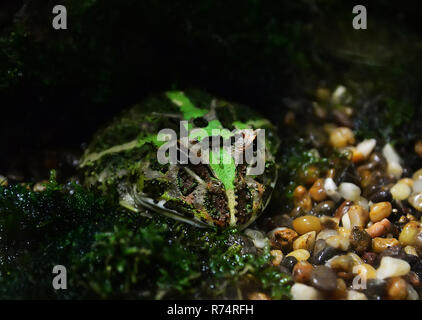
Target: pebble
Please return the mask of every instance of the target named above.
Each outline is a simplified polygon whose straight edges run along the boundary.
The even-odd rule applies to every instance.
[[[281,265],[288,269],[291,272],[293,268],[298,261],[295,256],[286,256],[282,261]]]
[[[339,235],[347,238],[350,238],[351,234],[351,230],[343,227],[339,227],[338,230]]]
[[[406,254],[411,255],[418,256],[416,248],[412,246],[408,245],[404,248],[404,252],[405,250]]]
[[[339,192],[342,197],[346,200],[353,201],[358,201],[361,195],[361,189],[356,185],[352,183],[344,182],[340,184],[339,188]]]
[[[415,181],[414,180],[413,189],[413,193],[421,193],[422,191],[422,179],[420,179]]]
[[[331,178],[326,178],[324,182],[324,188],[326,192],[326,193],[333,201],[338,202],[341,198],[341,196],[339,192],[338,193],[338,188],[336,184],[332,178],[330,177]]]
[[[420,227],[420,223],[419,223],[415,221],[410,221],[403,227],[398,239],[399,239],[400,244],[403,246],[411,245],[412,246],[415,244],[417,235],[421,231]]]
[[[362,264],[355,266],[353,269],[353,273],[358,275],[362,278],[360,279],[365,279],[365,281],[371,279],[375,279],[376,277],[376,270],[369,264]]]
[[[345,299],[347,296],[347,290],[346,292],[347,287],[345,282],[343,279],[339,278],[337,280],[337,286],[335,291],[333,291],[331,297],[330,295],[330,299],[337,299],[337,300],[341,299]]]
[[[422,158],[422,140],[418,140],[415,144],[414,149],[417,155],[421,158]]]
[[[327,261],[325,265],[331,268],[337,272],[341,271],[348,272],[352,272],[354,266],[354,262],[353,258],[347,255],[340,255],[334,257]]]
[[[312,263],[318,265],[325,264],[328,260],[337,255],[339,255],[343,254],[343,252],[335,248],[328,246],[317,252],[313,255]],[[324,242],[326,242],[324,240],[320,240]],[[318,244],[316,243],[315,247]]]
[[[267,294],[259,292],[253,292],[248,295],[249,300],[271,300],[271,299]]]
[[[359,205],[365,209],[367,211],[371,210],[370,209],[369,202],[366,198],[362,197],[360,197],[359,200],[356,201],[355,204]]]
[[[373,252],[365,252],[362,254],[362,258],[365,262],[366,263],[371,265],[375,265],[376,260],[377,258],[377,254]]]
[[[352,230],[350,240],[351,238],[351,245],[354,250],[359,253],[361,253],[368,250],[371,244],[371,236],[364,230],[358,227],[354,227]]]
[[[397,179],[398,179],[402,176],[403,172],[403,170],[402,166],[398,163],[393,162],[389,162],[388,165],[387,169],[387,173],[392,175]]]
[[[350,128],[346,127],[339,127],[337,128],[336,128],[330,132],[330,138],[329,136],[330,145],[335,148],[343,148],[349,145],[354,145],[355,143],[355,137],[353,132]]]
[[[357,150],[361,153],[362,153],[366,160],[367,159],[374,149],[376,145],[376,140],[374,139],[367,139],[365,140],[364,140],[357,145]]]
[[[388,163],[400,163],[401,161],[400,157],[394,148],[390,143],[387,143],[384,147],[382,151],[383,156],[384,156]]]
[[[321,224],[319,218],[314,216],[308,215],[296,218],[293,222],[293,226],[296,231],[297,232],[302,235],[308,232],[313,231],[319,232],[321,229]]]
[[[305,261],[309,259],[310,255],[309,251],[308,251],[304,249],[299,249],[291,252],[287,255],[287,257],[292,256],[296,258],[298,262],[299,261]]]
[[[322,265],[320,266],[315,267],[311,274],[310,281],[311,285],[319,290],[326,291],[331,291],[336,289],[337,285],[337,277],[334,271],[330,268]]]
[[[398,183],[402,183],[407,185],[411,188],[413,188],[414,182],[411,178],[403,178],[399,180]]]
[[[325,200],[327,198],[327,194],[324,188],[324,180],[322,179],[318,179],[309,190],[309,193],[312,199],[318,202]]]
[[[404,300],[406,299],[408,294],[407,285],[406,281],[403,278],[399,277],[393,277],[387,282],[387,286],[386,290],[387,294],[387,298],[393,300]]]
[[[293,300],[318,300],[322,298],[322,294],[317,290],[314,288],[310,286],[299,283],[295,283],[292,287],[290,292]]]
[[[418,192],[420,193],[415,193],[408,198],[408,202],[412,205],[412,207],[416,209],[417,211],[422,212],[422,192]]]
[[[283,252],[280,250],[271,250],[270,252],[271,256],[273,256],[272,264],[275,266],[279,266],[283,259]]]
[[[271,246],[276,249],[284,250],[288,250],[291,249],[294,240],[298,235],[295,231],[289,228],[284,227],[280,227],[273,230],[269,233],[269,237],[271,241]]]
[[[346,251],[349,249],[350,243],[349,239],[341,236],[339,235],[335,235],[326,239],[326,243],[330,246],[337,249],[344,251]]]
[[[374,300],[378,300],[382,299],[385,295],[386,287],[386,282],[385,280],[377,279],[368,279],[366,283],[366,288],[365,292],[369,299]]]
[[[373,239],[372,240],[372,248],[374,252],[379,253],[383,252],[385,250],[390,248],[394,246],[398,246],[399,245],[399,241],[397,239],[393,238],[383,238],[377,237]]]
[[[412,285],[407,285],[407,291],[408,289],[407,296],[407,300],[419,300],[419,296],[418,292],[414,289]]]
[[[372,222],[377,222],[389,217],[392,211],[392,206],[390,202],[380,202],[373,204],[370,208],[369,217]]]
[[[375,223],[370,226],[366,229],[366,232],[373,238],[379,237],[385,234],[390,231],[391,227],[391,224],[389,220],[385,218],[383,220]]]
[[[386,256],[381,259],[381,262],[376,274],[377,279],[384,279],[392,277],[396,277],[403,276],[409,273],[410,269],[410,267],[409,263],[401,259]]]
[[[293,267],[292,276],[295,282],[306,283],[308,283],[310,280],[313,267],[309,262],[305,261],[300,261]]]
[[[421,180],[422,178],[422,168],[418,170],[413,174],[412,178],[414,181],[419,180]]]
[[[352,229],[351,226],[351,224],[350,219],[348,214],[347,213],[342,216],[342,226],[347,229]]]
[[[390,191],[388,190],[380,189],[373,193],[369,196],[369,200],[374,203],[383,202],[387,201],[388,202],[392,200],[392,195]]]
[[[330,229],[325,229],[318,233],[316,240],[321,240],[319,239],[325,240],[332,236],[338,235],[338,232],[336,230]]]
[[[330,200],[326,200],[328,201],[323,201],[317,204],[313,209],[313,213],[318,216],[326,215],[330,216],[335,212],[336,208],[334,201]]]
[[[301,249],[305,249],[311,252],[312,251],[315,244],[316,238],[316,233],[315,231],[311,231],[302,235],[296,239],[293,243],[293,249],[296,250]]]
[[[405,200],[410,196],[412,191],[410,187],[407,184],[398,182],[400,183],[395,184],[390,190],[390,191],[392,195],[393,199],[398,200]]]
[[[354,290],[348,290],[347,293],[347,300],[368,300],[368,299],[365,294]]]
[[[352,229],[354,227],[365,227],[369,219],[369,214],[367,210],[366,210],[362,207],[358,205],[354,205],[349,208],[349,209],[347,214],[350,220],[350,228],[348,229]]]
[[[268,244],[268,240],[263,233],[257,230],[250,229],[246,229],[245,231],[245,235],[249,237],[252,241],[253,242],[255,247],[258,248],[262,249],[263,248]]]
[[[293,194],[294,205],[301,208],[306,212],[310,211],[312,207],[312,200],[306,188],[302,186],[298,186],[295,190]]]

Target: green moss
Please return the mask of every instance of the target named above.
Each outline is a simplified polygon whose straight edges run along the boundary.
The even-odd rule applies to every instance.
[[[243,288],[241,284],[244,279],[253,278],[257,288],[277,298],[288,298],[289,286],[288,277],[280,273],[272,266],[268,248],[263,252],[245,253],[243,244],[238,240],[242,237],[235,229],[224,232],[200,229],[158,216],[151,220],[121,208],[113,201],[73,183],[65,185],[58,184],[53,174],[44,192],[33,192],[28,186],[16,185],[0,188],[0,236],[2,240],[0,251],[0,299],[17,299],[46,298],[50,299],[119,298],[190,298],[194,297],[211,298],[223,298],[229,295],[228,285]],[[56,291],[51,288],[52,268],[58,264],[66,266],[68,273],[68,290]],[[209,290],[211,284],[215,287]]]

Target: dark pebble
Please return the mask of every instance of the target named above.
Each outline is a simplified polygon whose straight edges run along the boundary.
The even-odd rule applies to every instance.
[[[290,270],[286,267],[280,264],[278,267],[280,273],[285,273],[283,274],[291,275],[291,270]]]
[[[373,202],[373,203],[384,202],[391,202],[392,198],[391,192],[388,190],[382,190],[382,189],[373,193],[369,196],[369,200]]]
[[[335,272],[330,268],[326,266],[318,266],[312,271],[311,275],[310,282],[312,286],[320,290],[327,291],[331,291],[336,289],[337,287],[337,277]]]
[[[362,260],[363,259],[365,263],[372,265],[372,266],[375,265],[377,258],[377,254],[373,252],[364,252],[362,256]]]
[[[385,295],[386,283],[384,280],[376,279],[368,279],[366,284],[367,288],[365,291],[366,296],[371,300],[381,300],[384,295]]]
[[[326,201],[321,202],[312,209],[312,213],[317,216],[324,216],[324,215],[328,216],[332,216],[336,209],[336,206],[333,200],[328,200]]]
[[[312,256],[312,260],[311,260],[313,264],[320,265],[324,264],[326,261],[337,255],[340,255],[344,253],[342,251],[332,247],[328,246],[326,246],[326,247],[318,252]]]
[[[296,263],[298,262],[296,258],[292,256],[289,256],[284,258],[281,264],[283,266],[289,270],[291,272]]]

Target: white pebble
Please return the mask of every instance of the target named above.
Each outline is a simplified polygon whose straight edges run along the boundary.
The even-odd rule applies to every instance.
[[[406,261],[399,259],[387,256],[382,258],[380,265],[376,272],[376,277],[379,279],[383,279],[391,277],[399,276],[403,276],[409,273],[410,269],[410,266]]]
[[[340,195],[345,199],[351,201],[355,201],[359,200],[361,194],[361,190],[359,187],[352,183],[350,183],[344,182],[340,184],[339,191]]]
[[[323,240],[329,239],[327,238],[338,235],[338,232],[336,230],[332,229],[325,229],[321,231],[317,234],[316,240],[322,239]]]
[[[413,185],[413,191],[414,193],[418,193],[422,192],[422,179],[418,179],[420,180],[416,180]]]
[[[324,188],[327,194],[333,201],[338,202],[341,198],[340,193],[339,195],[338,189],[336,184],[332,178],[326,178],[324,182]]]
[[[422,192],[418,192],[420,193],[415,193],[411,195],[408,199],[408,202],[418,211],[422,212]]]
[[[357,145],[357,151],[359,152],[366,158],[371,154],[374,149],[376,145],[376,140],[374,139],[368,139],[363,141]]]
[[[414,289],[412,285],[408,284],[407,287],[408,294],[407,299],[408,300],[419,300],[419,295],[415,289]]]
[[[342,226],[345,228],[350,230],[351,228],[351,223],[350,218],[348,214],[349,213],[347,213],[343,215],[342,220]]]
[[[264,235],[263,233],[257,230],[250,229],[246,229],[245,231],[245,235],[249,237],[253,242],[256,248],[263,248],[267,245],[268,241],[268,240]]]
[[[411,189],[407,184],[403,183],[397,183],[390,189],[393,199],[398,200],[405,200],[409,197],[411,193]]]
[[[386,159],[388,163],[399,163],[401,162],[401,158],[400,157],[394,148],[390,143],[389,143],[385,145],[382,151],[383,155]]]
[[[347,300],[368,300],[365,294],[362,293],[354,290],[349,290],[347,293]]]
[[[314,288],[300,283],[295,283],[292,287],[290,292],[293,300],[317,300],[322,298],[320,292]]]
[[[401,165],[399,163],[393,162],[388,162],[387,171],[387,173],[393,175],[396,179],[400,179],[403,173],[403,169]]]
[[[369,202],[366,198],[362,197],[360,197],[359,200],[356,201],[355,204],[359,205],[364,208],[364,209],[368,211],[370,210],[370,206]]]

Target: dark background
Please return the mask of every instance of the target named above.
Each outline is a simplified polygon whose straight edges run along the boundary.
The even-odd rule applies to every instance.
[[[0,7],[0,173],[12,180],[37,180],[47,178],[49,168],[70,168],[93,133],[120,111],[148,95],[172,88],[182,89],[192,87],[202,88],[213,94],[252,106],[280,125],[286,107],[286,98],[303,99],[319,85],[331,87],[342,84],[375,94],[387,92],[408,100],[415,108],[419,108],[422,40],[420,27],[422,15],[421,5],[411,1],[396,2],[375,0],[370,2],[321,0],[275,1],[244,0],[240,1],[205,0],[190,1],[124,0],[74,0],[60,1],[68,9],[68,30],[54,30],[51,25],[54,16],[51,12],[57,1],[1,0]],[[368,12],[368,30],[357,31],[352,28],[352,7],[358,4],[365,4]]]

